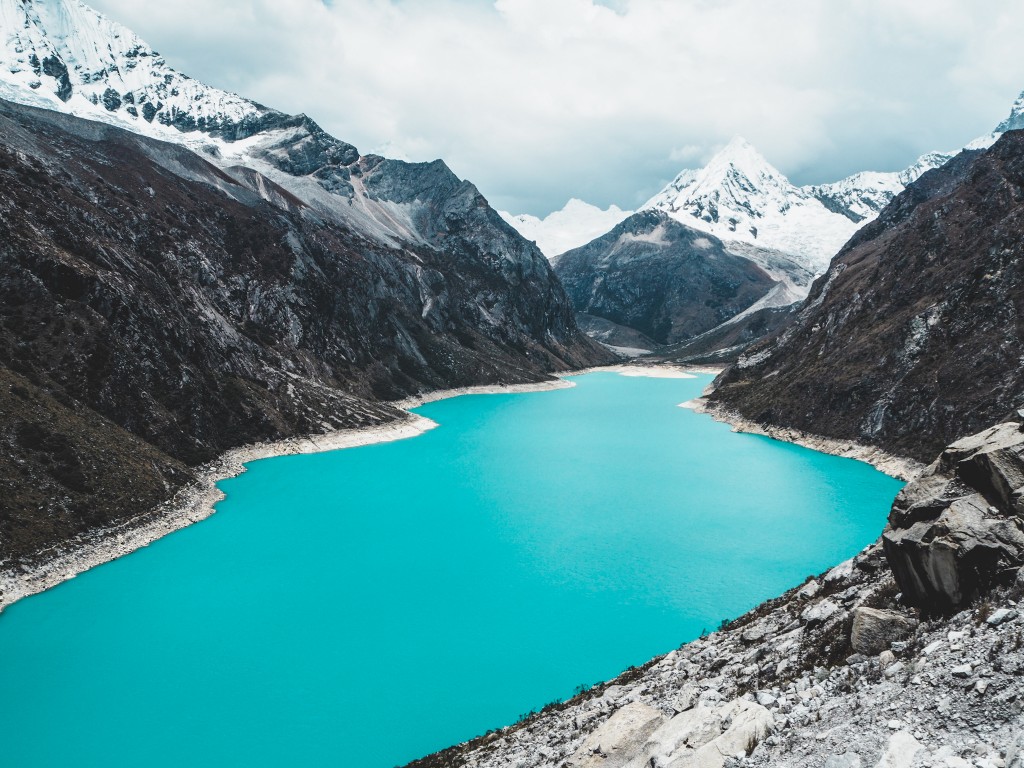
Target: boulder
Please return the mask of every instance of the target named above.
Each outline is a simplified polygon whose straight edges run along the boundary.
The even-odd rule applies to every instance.
[[[677,715],[655,731],[639,753],[627,764],[627,768],[647,768],[652,765],[665,766],[669,768],[723,768],[726,758],[749,753],[775,726],[773,716],[764,706],[744,699],[737,699],[717,707],[699,706],[692,710]]]
[[[1024,561],[1024,505],[1020,499],[1024,490],[1024,435],[1015,423],[1002,424],[950,445],[919,479],[905,487],[895,500],[883,538],[886,557],[907,602],[932,610],[946,612],[962,607],[978,594],[1001,580],[1010,580]]]
[[[921,743],[905,730],[901,730],[891,735],[885,750],[875,768],[910,768],[918,752],[923,748]]]
[[[851,645],[855,651],[867,655],[876,655],[889,648],[891,643],[905,638],[911,635],[918,625],[917,621],[891,611],[858,606],[853,612],[853,622],[851,634]]]
[[[806,622],[809,628],[826,622],[842,610],[837,604],[830,600],[825,599],[807,607],[801,614],[801,619]]]
[[[568,768],[619,768],[624,765],[641,750],[648,738],[667,720],[660,711],[642,703],[637,702],[628,704],[619,709],[606,721],[591,733],[567,762]]]
[[[1012,621],[1018,617],[1018,611],[1004,608],[1000,608],[994,612],[986,619],[986,623],[991,626],[997,626]]]

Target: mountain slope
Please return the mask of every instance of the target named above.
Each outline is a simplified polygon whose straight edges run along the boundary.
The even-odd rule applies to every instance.
[[[24,560],[80,534],[134,517],[171,495],[192,477],[189,468],[239,444],[389,421],[401,415],[381,400],[443,387],[538,380],[552,371],[607,362],[612,356],[577,330],[569,302],[542,254],[503,223],[471,184],[457,180],[443,164],[392,167],[381,158],[360,158],[351,165],[351,177],[385,203],[401,207],[422,236],[401,246],[367,237],[248,168],[219,169],[189,150],[102,124],[0,101],[0,409],[0,478],[5,500],[0,529],[0,561]]]
[[[713,400],[759,422],[802,429],[825,436],[857,440],[928,461],[946,444],[1008,417],[1024,403],[1024,367],[1020,355],[1024,306],[1024,250],[1024,132],[1005,133],[988,151],[968,151],[913,183],[851,240],[813,288],[795,323],[776,339],[751,349],[721,380]]]
[[[554,260],[555,271],[563,283],[576,311],[603,318],[616,324],[634,329],[660,344],[669,344],[703,333],[746,309],[768,294],[777,284],[766,272],[747,259],[729,253],[718,239],[682,225],[662,212],[646,211],[631,216],[607,234],[585,246],[565,253]]]
[[[224,170],[240,166],[257,171],[327,218],[373,240],[403,248],[405,243],[443,245],[449,235],[439,190],[456,198],[463,194],[459,181],[442,162],[408,163],[361,155],[355,147],[330,135],[305,115],[288,115],[189,78],[168,66],[164,59],[128,29],[108,19],[77,0],[0,0],[0,32],[5,36],[0,51],[0,98],[105,122],[140,134],[187,146]],[[476,226],[483,237],[507,238],[511,231],[482,201]],[[372,169],[372,184],[363,174]]]

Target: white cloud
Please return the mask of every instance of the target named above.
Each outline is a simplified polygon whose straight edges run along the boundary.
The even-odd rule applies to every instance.
[[[175,0],[94,0],[94,6],[137,31],[184,72],[281,109],[309,114],[331,132],[365,150],[381,146],[418,161],[443,157],[459,175],[472,179],[498,207],[544,215],[574,196],[597,204],[635,207],[680,169],[738,134],[748,139],[798,183],[833,180],[856,170],[901,168],[927,149],[951,149],[992,128],[1024,85],[1024,57],[1019,56],[1019,40],[1024,39],[1024,4],[999,0],[980,5],[970,0],[865,0],[846,4],[809,0],[781,4],[752,0],[335,0]]]

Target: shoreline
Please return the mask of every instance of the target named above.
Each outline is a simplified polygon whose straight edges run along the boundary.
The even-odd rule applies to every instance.
[[[216,484],[244,473],[249,462],[280,456],[317,453],[389,442],[416,437],[438,426],[436,422],[410,411],[414,407],[446,398],[477,394],[516,394],[570,388],[576,385],[561,378],[581,372],[567,372],[547,381],[506,385],[488,385],[441,390],[389,403],[405,414],[394,421],[370,427],[346,429],[321,434],[246,445],[229,450],[212,461],[196,468],[197,479],[177,492],[172,498],[131,518],[107,527],[98,529],[53,547],[54,555],[30,566],[13,566],[0,570],[0,612],[20,600],[51,588],[86,571],[138,550],[170,534],[208,518],[215,513],[215,505],[226,497]]]
[[[895,455],[876,447],[845,440],[835,439],[804,432],[798,429],[759,424],[726,407],[711,403],[705,395],[680,404],[679,407],[690,409],[698,413],[705,414],[717,421],[732,426],[734,432],[760,435],[784,442],[796,444],[823,453],[858,460],[871,465],[883,473],[906,482],[913,481],[926,469],[926,465],[909,458]]]
[[[473,386],[435,391],[389,403],[405,414],[394,421],[370,427],[339,430],[323,434],[252,444],[232,449],[196,469],[197,479],[161,504],[114,525],[92,531],[51,548],[56,554],[30,566],[10,566],[0,570],[0,612],[23,598],[43,592],[86,571],[143,548],[158,539],[214,515],[215,505],[226,497],[216,484],[244,473],[248,462],[279,456],[325,452],[417,437],[439,424],[410,410],[425,404],[464,395],[518,394],[540,392],[575,387],[567,378],[597,372],[611,372],[626,376],[692,379],[695,373],[716,373],[720,370],[710,366],[640,365],[625,363],[556,373],[550,380],[521,384]],[[736,415],[729,415],[700,398],[680,404],[733,425],[734,430],[762,434],[824,452],[865,461],[893,476],[908,479],[920,473],[924,466],[863,446],[804,435],[794,430],[767,430]]]

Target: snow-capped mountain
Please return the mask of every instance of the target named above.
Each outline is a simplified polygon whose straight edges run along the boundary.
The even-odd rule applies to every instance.
[[[322,216],[398,248],[407,243],[441,243],[444,239],[432,220],[439,209],[426,201],[477,191],[470,183],[458,180],[442,162],[416,164],[360,154],[354,146],[330,136],[305,115],[288,115],[195,80],[174,70],[137,35],[77,0],[0,0],[0,98],[111,124],[150,137],[187,146],[236,177],[253,183],[258,194],[269,193],[252,171],[280,185]],[[495,214],[493,223],[503,231],[507,228]]]
[[[944,165],[956,153],[932,152],[921,156],[915,163],[903,171],[893,172],[881,172],[867,171],[854,174],[837,182],[803,187],[822,202],[829,210],[843,215],[859,225],[874,218],[899,193],[927,171]]]
[[[924,173],[945,164],[960,151],[925,153],[905,170],[890,172],[863,171],[836,182],[796,187],[747,142],[737,136],[700,169],[684,169],[667,186],[640,208],[662,210],[687,225],[718,236],[735,252],[746,247],[748,255],[780,280],[780,275],[760,257],[770,253],[775,260],[782,254],[816,275],[824,271],[832,257],[857,229],[875,218],[890,201]],[[559,211],[544,218],[501,214],[526,237],[563,248],[562,243],[578,238],[571,219]],[[1009,116],[991,132],[966,144],[962,149],[979,150],[988,148],[1006,131],[1024,129],[1024,92],[1012,105]],[[572,201],[578,210],[596,209],[581,201]],[[797,280],[795,294],[802,298],[802,280]],[[619,222],[609,221],[606,230]],[[554,255],[541,245],[549,257]]]
[[[113,22],[77,0],[0,0],[0,33],[3,37],[0,53],[0,96],[24,103],[123,125],[134,131],[162,138],[195,131],[236,141],[258,130],[260,119],[271,110],[235,95],[204,85],[171,69],[162,58],[129,29]]]
[[[684,170],[663,190],[646,203],[644,208],[662,210],[682,222],[727,240],[736,240],[778,250],[800,258],[815,272],[824,271],[831,257],[857,228],[849,218],[830,210],[809,191],[795,186],[744,139],[737,137],[716,154],[706,166],[699,170]]]
[[[609,231],[631,215],[633,211],[625,211],[614,205],[605,210],[573,197],[562,209],[551,213],[543,219],[527,214],[515,215],[499,210],[500,215],[524,237],[535,242],[544,254],[550,258],[587,243]]]

